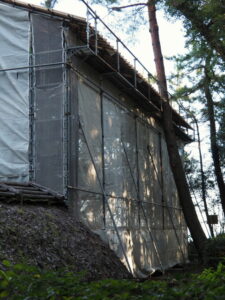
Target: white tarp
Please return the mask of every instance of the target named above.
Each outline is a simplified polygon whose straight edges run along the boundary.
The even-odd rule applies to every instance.
[[[18,180],[22,181],[28,179],[29,171],[28,149],[29,147],[29,69],[15,69],[17,70],[0,71],[0,126],[1,130],[0,141],[0,180]],[[29,25],[28,12],[6,5],[0,4],[0,70],[21,67],[29,65]]]

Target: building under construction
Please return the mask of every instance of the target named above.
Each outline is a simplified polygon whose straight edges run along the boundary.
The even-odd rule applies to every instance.
[[[100,19],[87,4],[88,14],[87,19],[74,16],[36,6],[8,0],[0,0],[0,107],[0,181],[5,184],[34,182],[50,189],[64,197],[67,204],[74,211],[74,217],[82,221],[92,230],[100,235],[118,255],[130,271],[136,276],[144,277],[157,269],[163,270],[187,260],[187,231],[170,165],[161,122],[161,105],[163,100],[150,84],[151,74],[129,50],[125,45]],[[173,110],[173,120],[180,147],[189,140],[184,130],[189,125]],[[116,42],[114,47],[105,40],[98,32],[100,27],[105,27]]]

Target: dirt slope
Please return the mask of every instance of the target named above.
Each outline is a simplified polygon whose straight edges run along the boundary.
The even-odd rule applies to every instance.
[[[0,262],[5,259],[12,261],[14,263],[22,262],[37,265],[42,268],[57,269],[63,267],[67,267],[71,270],[77,272],[85,270],[86,272],[85,278],[89,280],[93,279],[108,278],[128,278],[130,276],[127,270],[117,257],[97,235],[89,231],[83,224],[74,221],[66,209],[51,207],[45,207],[30,205],[25,206],[17,205],[7,205],[0,202]]]

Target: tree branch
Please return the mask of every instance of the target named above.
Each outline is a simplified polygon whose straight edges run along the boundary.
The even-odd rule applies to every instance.
[[[116,11],[120,11],[121,9],[133,7],[138,6],[146,6],[149,4],[147,3],[134,3],[136,4],[132,4],[118,7],[112,7],[111,9]]]
[[[198,12],[197,6],[194,7],[190,5],[188,1],[169,1],[168,5],[180,12],[187,20],[189,20],[193,28],[197,30],[205,39],[211,48],[216,50],[218,54],[219,54],[223,61],[225,61],[225,49],[223,41],[217,38],[215,38],[215,34],[209,25],[211,25],[211,22],[207,25],[204,24],[204,19],[199,11]]]

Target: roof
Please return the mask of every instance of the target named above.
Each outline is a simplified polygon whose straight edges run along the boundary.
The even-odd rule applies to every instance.
[[[94,65],[96,69],[107,76],[110,76],[110,80],[122,88],[126,87],[126,93],[132,95],[143,108],[157,118],[161,120],[161,107],[162,101],[165,101],[160,95],[148,82],[142,75],[137,72],[134,68],[121,54],[115,55],[118,51],[110,45],[110,43],[99,34],[97,34],[98,40],[97,49],[99,55],[90,55],[86,59],[90,64]],[[61,18],[66,22],[68,22],[70,27],[75,29],[80,40],[85,43],[87,42],[87,36],[86,32],[87,26],[87,22],[85,18],[80,17],[73,15],[35,5],[13,0],[0,0],[1,2],[32,11],[56,17]],[[180,127],[191,128],[189,124],[173,109],[172,112],[172,117],[175,125],[180,132]],[[96,34],[91,34],[95,32],[93,28],[90,28],[90,39],[88,44],[89,50],[95,53],[96,47],[95,38]],[[134,90],[132,90],[134,72],[136,72],[136,85]],[[120,72],[117,71],[117,63],[118,57],[119,55],[120,67]],[[81,49],[76,55],[86,55]],[[186,133],[182,134],[183,140],[185,134],[187,140],[188,140]]]

